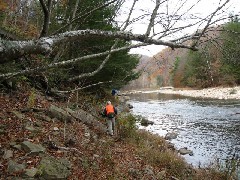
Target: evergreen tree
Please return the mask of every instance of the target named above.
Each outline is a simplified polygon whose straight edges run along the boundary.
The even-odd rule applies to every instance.
[[[92,77],[82,78],[78,83],[87,85],[96,83],[100,81],[112,81],[111,86],[114,86],[114,88],[119,88],[129,81],[137,77],[137,76],[132,70],[136,67],[139,58],[135,56],[128,54],[128,51],[123,51],[121,52],[112,54],[110,58],[101,71],[96,74]],[[90,29],[109,30],[114,31],[119,29],[115,26],[113,16],[114,18],[116,9],[114,6],[108,6],[104,8],[101,8],[89,14],[87,12],[91,11],[95,7],[100,7],[100,5],[106,3],[106,0],[100,0],[90,1],[86,0],[80,2],[79,6],[76,12],[80,18],[72,24],[73,30]],[[105,38],[87,37],[84,41],[67,43],[63,46],[65,53],[62,55],[61,60],[77,58],[82,56],[94,54],[110,50],[115,41]],[[89,60],[83,61],[74,65],[69,66],[64,68],[60,71],[51,71],[51,77],[54,78],[54,81],[59,82],[60,77],[63,80],[67,80],[72,77],[85,73],[90,73],[94,71],[99,67],[106,57],[100,57]],[[72,15],[70,13],[73,8],[75,1],[69,1],[67,9],[67,16],[70,20]],[[116,47],[122,47],[128,43],[124,41],[120,41]]]
[[[78,30],[93,29],[114,31],[119,30],[115,23],[114,18],[118,7],[114,5],[103,6],[109,1],[105,0],[96,0],[92,1],[86,0],[57,0],[52,2],[49,8],[50,22],[47,34],[49,35],[74,30]],[[12,65],[11,72],[22,70],[28,67],[33,68],[49,64],[49,63],[65,61],[71,59],[82,57],[88,55],[109,51],[115,42],[114,40],[106,38],[102,38],[91,36],[87,36],[87,37],[77,41],[71,42],[66,41],[53,50],[50,56],[37,56],[25,57],[30,60],[23,63],[18,63],[18,66]],[[123,51],[121,52],[112,54],[107,62],[100,71],[93,76],[77,79],[74,81],[78,86],[80,84],[84,86],[104,81],[112,81],[112,86],[119,88],[132,79],[136,77],[136,74],[132,71],[136,66],[138,62],[138,57],[128,54],[128,51]],[[107,56],[103,57],[94,58],[67,66],[55,69],[53,68],[44,72],[44,77],[47,78],[48,84],[51,87],[61,86],[67,82],[72,78],[77,77],[79,74],[90,73],[98,69]],[[36,27],[35,30],[38,30],[38,34],[40,34],[44,19],[43,14],[40,14],[41,8],[39,1],[31,1],[31,8],[28,17],[30,18],[28,22]],[[117,45],[117,47],[127,46],[128,43],[122,39]],[[7,73],[8,68],[1,68],[0,73]],[[19,7],[22,2],[21,0],[17,1]],[[32,74],[29,78],[36,80]],[[31,34],[28,30],[27,34],[31,36]],[[21,19],[26,16],[27,15],[22,15]],[[21,20],[16,17],[16,21]],[[17,23],[16,28],[20,28]],[[8,26],[11,26],[10,20]],[[13,9],[14,12],[18,10]],[[43,1],[45,4],[47,1]],[[38,24],[34,24],[35,21]]]
[[[239,61],[240,53],[240,43],[239,45],[240,39],[240,23],[238,18],[233,18],[231,21],[224,26],[224,30],[221,34],[222,38],[224,39],[223,46],[223,55],[221,60],[222,64],[221,71],[223,78],[225,75],[225,79],[226,83],[233,84],[240,84],[240,59]]]
[[[185,68],[183,80],[183,84],[190,87],[209,87],[213,85],[214,81],[213,76],[214,78],[213,71],[213,67],[212,65],[215,60],[212,54],[209,46],[211,46],[212,45],[208,44],[198,51],[189,51],[187,59],[186,67]]]

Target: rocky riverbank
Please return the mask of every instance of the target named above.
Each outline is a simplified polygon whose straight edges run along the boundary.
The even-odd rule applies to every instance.
[[[202,172],[194,169],[185,162],[176,152],[169,149],[168,144],[162,138],[155,136],[143,131],[136,131],[134,124],[128,125],[128,122],[135,122],[132,116],[127,117],[129,107],[125,107],[125,101],[128,97],[119,97],[119,101],[121,100],[119,107],[121,111],[118,116],[118,120],[121,127],[113,137],[106,134],[106,121],[102,117],[98,115],[97,107],[93,108],[90,113],[79,103],[77,107],[49,97],[45,97],[41,92],[36,91],[34,102],[30,107],[31,92],[25,92],[15,92],[10,95],[2,93],[0,97],[0,103],[1,107],[0,116],[0,179],[123,179],[159,179],[186,179],[189,177],[198,177],[202,176]],[[110,100],[114,103],[114,98]],[[178,163],[182,166],[177,167]],[[168,156],[167,160],[164,156]],[[135,139],[138,139],[135,144]]]
[[[164,89],[158,90],[159,93],[168,94],[177,94],[190,97],[210,98],[217,99],[240,99],[240,86],[235,86],[237,87],[225,87],[207,88],[199,90],[180,89]]]
[[[62,100],[55,99],[40,92],[30,90],[11,92],[11,94],[3,92],[0,97],[0,179],[123,179],[164,179],[204,179],[202,180],[214,179],[218,180],[225,179],[225,174],[214,170],[207,172],[203,169],[196,169],[189,165],[184,160],[175,150],[173,146],[160,137],[149,133],[143,130],[139,131],[135,128],[135,119],[131,116],[127,116],[130,107],[124,104],[130,97],[124,96],[109,100],[119,102],[119,110],[118,121],[119,127],[116,135],[113,137],[106,135],[106,121],[98,113],[99,107],[88,103],[89,102],[95,102],[95,96],[82,97],[78,95],[78,102],[74,101],[66,102]],[[93,107],[90,112],[91,105]]]

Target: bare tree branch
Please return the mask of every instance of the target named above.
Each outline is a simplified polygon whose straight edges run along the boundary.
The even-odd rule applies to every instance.
[[[113,81],[107,81],[105,82],[100,82],[92,84],[87,86],[81,87],[66,91],[62,91],[53,89],[51,89],[51,92],[58,93],[70,93],[84,89],[88,88],[102,84],[110,83]]]
[[[117,1],[118,0],[113,0],[107,3],[97,7],[86,13],[82,15],[78,16],[74,18],[69,22],[65,25],[63,26],[52,34],[56,34],[60,32],[62,32],[60,31],[69,26],[70,26],[70,25],[83,17],[84,17],[92,13],[97,10],[101,9],[108,6],[113,3]]]
[[[111,57],[111,53],[107,53],[109,54],[107,56],[101,64],[95,71],[87,73],[80,74],[79,76],[75,76],[75,77],[69,79],[69,81],[73,81],[77,79],[79,79],[85,77],[89,77],[93,76],[98,73],[102,68],[103,70],[103,68],[110,58]],[[117,46],[118,42],[117,40],[111,48],[110,52]]]
[[[125,30],[129,24],[130,23],[130,19],[133,12],[134,7],[136,3],[138,0],[134,0],[134,1],[129,12],[128,16],[126,20],[123,24],[124,25],[123,30]]]
[[[197,45],[198,41],[203,35],[206,31],[207,29],[210,25],[212,20],[216,13],[224,7],[230,0],[226,0],[223,4],[216,9],[211,15],[208,20],[207,23],[197,38],[197,41],[195,43],[194,42],[192,46],[195,47]]]
[[[69,79],[69,81],[75,81],[73,80],[79,79],[85,77],[89,77],[93,76],[103,69],[105,64],[108,62],[112,54],[110,53],[109,53],[105,59],[101,64],[95,71],[87,73],[84,73],[78,76],[76,76],[72,78]],[[134,3],[133,3],[129,13],[127,19],[123,28],[123,30],[125,30],[129,24],[129,20],[133,11],[133,9],[135,5],[135,3],[139,0],[134,0]],[[111,52],[112,49],[113,51],[119,42],[119,39],[117,39],[111,48],[110,52]]]
[[[179,15],[177,14],[188,0],[183,1],[180,6],[176,6],[176,10],[172,14],[168,12],[168,6],[167,7],[167,12],[165,13],[160,12],[160,5],[164,3],[168,4],[169,0],[156,0],[155,7],[152,11],[152,13],[147,14],[147,13],[139,15],[138,18],[131,18],[132,14],[134,14],[134,7],[138,0],[133,0],[132,6],[129,9],[128,16],[123,25],[122,31],[111,31],[91,30],[87,29],[85,30],[71,31],[53,35],[51,36],[47,36],[48,28],[50,20],[50,16],[52,3],[52,0],[47,0],[48,4],[46,5],[43,0],[39,0],[44,14],[44,23],[40,39],[25,41],[12,41],[0,39],[0,64],[18,59],[23,56],[28,55],[37,54],[50,55],[53,51],[53,50],[63,46],[67,43],[84,41],[87,38],[108,38],[115,39],[115,42],[109,51],[98,53],[99,54],[88,55],[81,57],[60,62],[52,63],[43,67],[39,67],[32,69],[26,69],[18,72],[14,72],[0,75],[0,78],[7,78],[22,74],[44,71],[50,68],[54,68],[64,66],[84,60],[102,56],[106,56],[106,57],[98,68],[92,72],[86,73],[72,78],[69,80],[75,80],[84,77],[93,76],[101,70],[109,60],[112,53],[138,47],[145,46],[151,44],[167,46],[173,48],[185,48],[193,50],[196,50],[201,41],[201,37],[205,35],[210,26],[217,21],[213,19],[217,14],[230,0],[227,0],[210,15],[203,19],[196,19],[196,22],[181,26],[177,24],[178,21],[184,18],[185,14],[192,9],[196,5],[193,5],[184,12]],[[136,20],[141,20],[145,15],[149,17],[147,31],[143,34],[135,34],[126,31],[127,27]],[[122,0],[112,0],[105,4],[101,5],[82,15],[76,16],[75,15],[79,0],[77,0],[75,6],[71,21],[56,32],[59,32],[68,27],[71,29],[73,23],[97,10],[105,7],[117,1],[122,3]],[[197,32],[192,35],[184,35],[181,37],[168,38],[179,32],[187,28],[201,24],[205,22],[207,22],[203,30]],[[142,43],[134,45],[118,48],[116,48],[119,40],[132,41],[137,41]],[[163,27],[155,33],[157,23],[161,23]],[[187,43],[186,42],[191,42],[195,40],[193,44]],[[150,36],[150,35],[152,30],[154,35]],[[157,21],[159,17],[161,19]]]
[[[154,21],[157,15],[157,12],[161,3],[160,4],[160,0],[156,0],[156,4],[151,16],[147,30],[145,34],[145,36],[149,36],[152,28],[153,28],[154,24]]]
[[[113,53],[121,51],[126,50],[133,48],[135,48],[148,45],[147,43],[139,43],[141,44],[132,45],[116,49],[109,51],[104,52],[96,54],[83,56],[83,57],[73,59],[65,61],[53,63],[46,66],[39,67],[32,69],[28,69],[16,72],[9,73],[5,74],[1,74],[0,77],[4,79],[12,77],[19,75],[35,73],[37,72],[44,71],[51,68],[61,67],[78,62],[89,59],[104,56]]]
[[[133,40],[146,43],[158,45],[163,45],[175,48],[186,48],[196,50],[195,47],[179,44],[168,41],[158,40],[147,37],[141,34],[133,34],[129,32],[119,31],[114,32],[110,31],[90,30],[80,30],[76,31],[72,31],[63,33],[53,36],[41,38],[37,40],[23,41],[14,41],[0,40],[0,64],[23,56],[23,55],[36,54],[48,54],[52,52],[53,48],[59,45],[59,44],[74,41],[81,41],[85,37],[94,37],[99,38],[104,37],[113,38],[117,38],[129,41]]]
[[[72,19],[75,19],[77,10],[79,5],[80,0],[76,0],[76,1],[73,12]],[[68,30],[69,29],[70,32],[72,29],[72,22],[69,26]]]

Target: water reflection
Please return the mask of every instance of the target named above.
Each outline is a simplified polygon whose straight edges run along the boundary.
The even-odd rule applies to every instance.
[[[193,156],[185,155],[187,161],[195,166],[202,165],[208,165],[216,159],[225,159],[231,157],[234,152],[240,157],[240,152],[238,147],[240,147],[240,100],[207,100],[192,98],[187,98],[182,96],[153,93],[143,93],[130,95],[131,99],[130,103],[134,106],[132,114],[141,115],[154,122],[154,125],[146,127],[139,127],[144,128],[151,132],[164,136],[168,132],[174,131],[178,133],[177,139],[172,140],[177,149],[184,147],[192,150],[194,154]]]

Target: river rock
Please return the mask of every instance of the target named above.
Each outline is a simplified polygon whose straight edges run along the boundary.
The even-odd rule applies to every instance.
[[[134,107],[130,104],[127,104],[128,108],[131,109]]]
[[[148,120],[144,118],[142,118],[141,121],[141,125],[144,126],[153,125],[155,123],[152,121]]]
[[[176,132],[170,132],[165,135],[165,139],[168,140],[176,139],[178,135]]]
[[[193,151],[187,149],[187,147],[183,147],[185,148],[181,148],[177,151],[182,155],[190,154],[188,155],[192,156],[193,155]]]
[[[173,151],[175,151],[176,150],[174,144],[170,142],[167,143],[167,148]]]

